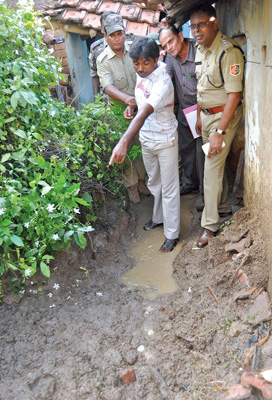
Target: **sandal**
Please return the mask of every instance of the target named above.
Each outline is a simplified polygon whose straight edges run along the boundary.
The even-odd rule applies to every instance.
[[[151,220],[144,225],[143,229],[147,231],[149,231],[156,228],[157,227],[163,225],[162,223],[157,224],[153,222],[152,218]]]
[[[168,239],[166,238],[165,242],[164,242],[159,251],[161,253],[167,253],[172,251],[176,246],[179,240],[179,238],[173,239]]]

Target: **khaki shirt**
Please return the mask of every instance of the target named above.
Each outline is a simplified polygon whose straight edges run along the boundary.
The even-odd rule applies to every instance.
[[[126,41],[124,45],[125,47],[124,52],[123,59],[119,56],[112,50],[110,46],[107,46],[103,52],[98,56],[97,61],[97,69],[101,84],[104,89],[108,85],[113,85],[122,92],[130,96],[134,96],[134,92],[136,81],[136,73],[134,69],[132,60],[129,56],[129,45]],[[117,101],[109,97],[109,100],[112,105]]]
[[[218,31],[218,33],[209,49],[205,49],[203,45],[196,45],[197,50],[195,59],[196,67],[196,76],[198,80],[197,91],[197,101],[201,108],[210,108],[218,106],[225,105],[229,93],[243,92],[244,59],[242,52],[233,46],[238,45],[234,40],[229,38]],[[225,52],[221,59],[221,68],[224,81],[221,80],[219,65],[219,59],[223,51]]]

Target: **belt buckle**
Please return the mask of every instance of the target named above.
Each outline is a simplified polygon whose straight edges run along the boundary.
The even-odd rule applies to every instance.
[[[204,114],[207,115],[211,115],[211,112],[210,114],[209,109],[203,109]]]

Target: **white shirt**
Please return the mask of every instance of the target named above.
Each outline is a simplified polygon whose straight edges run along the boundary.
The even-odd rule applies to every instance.
[[[177,127],[178,123],[174,113],[174,88],[171,79],[166,71],[166,66],[163,62],[158,62],[158,68],[153,71],[147,78],[141,78],[137,73],[137,78],[135,90],[135,96],[137,105],[139,110],[146,104],[149,104],[153,107],[154,111],[146,120],[140,131],[140,141],[149,141],[161,143],[166,142],[173,141],[176,136]]]

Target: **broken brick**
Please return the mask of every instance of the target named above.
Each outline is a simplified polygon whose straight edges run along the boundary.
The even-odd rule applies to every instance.
[[[250,399],[252,394],[252,391],[250,387],[242,385],[243,384],[236,384],[229,388],[228,396],[224,399],[227,400],[237,400]]]
[[[241,382],[243,385],[247,385],[252,386],[260,390],[262,393],[265,399],[270,400],[272,400],[272,383],[266,382],[263,378],[259,377],[258,372],[244,372],[241,378]]]
[[[235,302],[237,300],[241,300],[249,298],[249,297],[256,289],[256,287],[254,287],[248,290],[242,290],[237,293],[235,293],[234,298]]]
[[[247,314],[247,315],[249,322],[255,325],[269,320],[272,318],[271,306],[270,305],[270,300],[267,292],[264,291],[257,297],[252,306]]]
[[[235,251],[239,253],[245,249],[246,248],[250,247],[250,246],[252,242],[250,238],[248,237],[243,239],[242,238],[239,242],[233,243],[232,242],[227,244],[226,243],[225,250],[227,252],[231,252]]]
[[[126,374],[124,374],[121,378],[124,383],[128,384],[132,383],[136,381],[136,375],[134,370],[133,369],[129,369]]]

